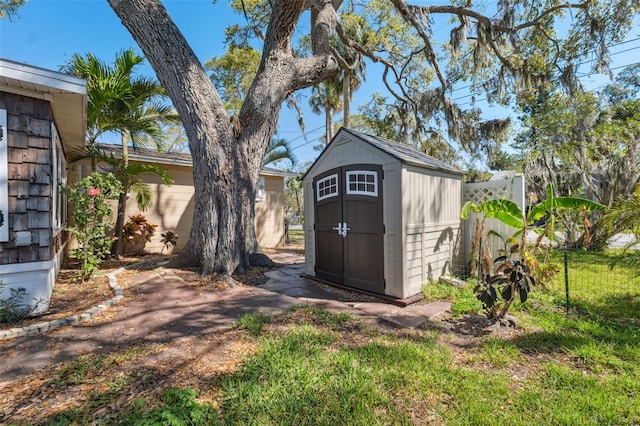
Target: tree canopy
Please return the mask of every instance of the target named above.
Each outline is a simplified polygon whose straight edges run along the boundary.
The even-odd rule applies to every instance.
[[[506,123],[502,121],[483,122],[479,109],[462,105],[451,93],[457,85],[468,84],[470,93],[499,104],[537,93],[540,87],[549,84],[575,94],[581,86],[575,74],[584,58],[593,58],[593,70],[606,69],[609,59],[607,46],[624,39],[640,6],[635,0],[569,3],[552,0],[499,1],[488,6],[470,1],[439,5],[415,5],[402,0],[360,2],[333,0],[234,0],[231,6],[247,17],[247,25],[227,29],[227,36],[238,46],[250,45],[262,53],[260,62],[234,122],[230,123],[223,99],[159,0],[108,0],[145,53],[183,120],[194,162],[195,216],[190,239],[182,258],[203,266],[203,272],[231,273],[237,266],[246,267],[257,247],[253,226],[254,190],[262,157],[275,133],[281,106],[297,91],[336,77],[347,61],[340,51],[354,52],[383,67],[382,80],[389,93],[382,101],[393,111],[396,120],[388,125],[404,131],[396,132],[415,145],[436,141],[449,145],[451,151],[486,158],[499,151]],[[299,34],[308,30],[311,48],[308,52],[298,48]],[[367,25],[352,33],[351,22],[363,18]],[[435,37],[448,29],[446,40]]]

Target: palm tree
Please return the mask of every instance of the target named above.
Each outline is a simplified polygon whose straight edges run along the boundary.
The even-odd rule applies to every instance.
[[[312,94],[309,101],[313,113],[320,114],[324,111],[325,117],[325,144],[329,143],[333,136],[333,112],[338,111],[342,109],[342,102],[341,95],[343,91],[342,86],[342,80],[337,77],[334,79],[325,81],[312,88]]]
[[[166,96],[163,88],[158,82],[150,78],[133,75],[135,67],[143,63],[145,59],[129,49],[117,54],[113,66],[109,66],[90,53],[84,57],[76,53],[61,70],[86,79],[88,100],[87,113],[87,130],[90,148],[95,148],[98,137],[107,132],[120,132],[122,144],[122,171],[129,171],[128,154],[128,142],[131,141],[134,149],[150,139],[159,138],[162,134],[162,124],[179,122],[178,116],[173,109],[164,102]],[[126,191],[119,198],[114,241],[111,254],[119,256],[121,248],[121,239],[127,200]],[[121,174],[123,186],[127,186],[127,177]],[[98,158],[94,158],[91,163],[94,170]],[[96,149],[90,149],[87,153],[96,153]]]
[[[274,137],[268,147],[266,151],[263,159],[262,166],[266,166],[285,159],[290,161],[293,167],[295,163],[295,157],[290,147],[289,142],[282,138],[276,138]]]
[[[622,197],[616,200],[608,211],[601,217],[596,226],[605,230],[609,236],[618,233],[625,232],[632,233],[636,240],[630,243],[629,247],[640,242],[640,184],[637,184],[633,193],[626,197]]]
[[[152,204],[152,193],[150,187],[140,179],[144,176],[153,175],[159,176],[164,185],[171,185],[174,181],[165,169],[151,164],[131,163],[127,163],[122,159],[116,157],[113,153],[107,154],[96,147],[87,147],[84,154],[76,160],[90,158],[94,160],[98,163],[105,163],[104,170],[113,174],[122,185],[123,190],[119,198],[118,211],[117,226],[114,231],[114,235],[116,238],[113,243],[111,251],[113,256],[120,256],[122,248],[122,232],[124,225],[124,210],[120,210],[122,205],[126,209],[126,202],[127,194],[132,190],[135,194],[136,202],[139,209],[143,211],[147,210]],[[124,198],[125,202],[121,202]]]

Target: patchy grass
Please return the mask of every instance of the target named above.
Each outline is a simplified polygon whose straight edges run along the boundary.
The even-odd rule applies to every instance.
[[[237,326],[215,334],[180,339],[160,345],[134,345],[106,354],[88,354],[39,371],[11,383],[0,385],[5,400],[0,401],[0,421],[9,424],[36,424],[65,425],[104,424],[139,425],[166,424],[214,425],[233,424],[264,425],[288,424],[331,425],[443,424],[450,425],[492,424],[500,425],[595,424],[640,425],[640,330],[635,319],[639,312],[627,306],[627,300],[614,292],[607,303],[616,316],[594,315],[596,302],[584,302],[586,308],[565,313],[563,291],[535,288],[526,304],[514,303],[512,310],[523,327],[506,333],[496,329],[470,334],[463,321],[479,318],[480,303],[474,298],[471,285],[461,288],[441,283],[430,283],[424,290],[427,300],[451,300],[454,315],[416,330],[399,329],[387,323],[328,312],[314,307],[300,306],[283,315],[244,315]],[[590,263],[599,257],[584,257]]]
[[[242,320],[248,324],[260,323],[259,330],[247,326],[246,335],[260,334],[256,350],[244,356],[237,369],[217,375],[196,388],[164,386],[158,398],[134,398],[119,411],[100,418],[92,415],[104,407],[116,404],[138,386],[143,376],[132,372],[112,375],[102,382],[101,391],[90,394],[83,406],[57,413],[48,419],[48,424],[85,424],[96,423],[149,425],[154,424],[224,425],[327,424],[379,425],[394,424],[438,424],[457,425],[480,424],[534,425],[551,424],[603,424],[632,425],[640,422],[640,331],[629,325],[581,316],[566,316],[558,313],[558,306],[544,301],[519,311],[526,328],[509,339],[489,335],[476,338],[463,350],[446,333],[435,329],[405,330],[305,307],[266,320],[262,317]],[[110,362],[106,356],[101,361],[84,359],[68,365],[79,372],[86,383]],[[153,384],[162,386],[160,378],[155,376]]]
[[[304,247],[304,230],[302,229],[289,229],[288,234],[289,240],[288,245],[295,246],[299,246]]]
[[[271,316],[260,313],[254,313],[250,314],[246,314],[241,316],[237,322],[236,326],[246,329],[251,335],[256,336],[260,335],[263,330],[268,323],[271,322]]]
[[[448,283],[440,281],[431,281],[422,287],[422,291],[426,302],[437,301],[447,301],[452,303],[451,312],[455,315],[461,315],[473,313],[477,313],[481,309],[481,305],[474,295],[473,290],[475,283],[469,282],[462,286],[458,286]]]
[[[603,252],[571,251],[567,252],[570,306],[591,313],[611,318],[628,319],[640,321],[640,275],[632,265],[624,262],[615,262],[623,256],[620,251],[611,250]],[[555,278],[550,290],[560,297],[565,296],[564,253],[560,249],[552,252],[551,261],[560,265],[561,271]]]

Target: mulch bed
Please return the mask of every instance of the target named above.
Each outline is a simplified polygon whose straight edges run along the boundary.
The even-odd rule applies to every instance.
[[[48,310],[21,321],[7,324],[0,324],[0,330],[5,330],[52,321],[76,315],[113,297],[113,293],[109,286],[107,274],[123,267],[128,269],[117,276],[118,285],[125,289],[125,295],[129,296],[126,290],[131,284],[130,278],[138,272],[162,267],[171,260],[170,256],[144,254],[133,257],[126,257],[116,260],[108,260],[102,263],[100,270],[95,276],[83,282],[78,279],[79,265],[75,262],[67,262],[61,269],[53,291]],[[227,282],[220,280],[212,280],[211,276],[202,276],[199,268],[171,266],[171,270],[189,285],[215,290],[224,290],[230,288]],[[263,274],[277,268],[259,267],[253,267],[246,273],[232,275],[237,285],[257,286],[265,283],[270,279]]]

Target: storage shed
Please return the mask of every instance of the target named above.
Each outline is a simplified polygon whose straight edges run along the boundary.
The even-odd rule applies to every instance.
[[[409,146],[342,127],[304,176],[306,274],[323,281],[400,299],[406,299],[419,293],[423,284],[450,272],[453,263],[464,259],[460,213],[462,202],[463,173],[444,163]]]

